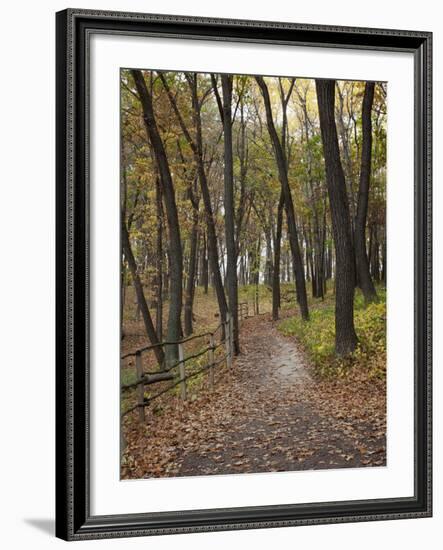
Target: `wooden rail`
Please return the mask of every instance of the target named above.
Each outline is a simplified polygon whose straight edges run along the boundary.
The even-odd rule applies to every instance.
[[[122,384],[120,389],[125,390],[136,389],[137,403],[122,413],[122,417],[138,409],[139,422],[145,422],[145,407],[162,395],[180,385],[180,395],[183,402],[188,398],[187,381],[208,370],[210,387],[214,388],[214,369],[225,361],[228,368],[232,368],[233,352],[233,323],[231,315],[227,313],[225,322],[220,323],[214,331],[199,334],[188,337],[176,342],[164,342],[146,346],[130,353],[125,354],[121,358],[135,357],[135,362],[137,378],[136,382],[129,384]],[[142,354],[157,347],[170,345],[178,346],[178,361],[161,370],[150,372],[144,372],[142,364]],[[186,357],[184,353],[184,344],[195,339],[209,337],[208,346],[198,352]],[[144,397],[145,386],[168,380],[174,381],[169,385],[148,398]],[[186,373],[186,363],[208,353],[208,362],[198,370]],[[248,315],[247,303],[241,303],[239,307],[240,318],[244,320]],[[225,339],[216,343],[215,336],[220,328],[225,335]],[[216,350],[225,345],[224,354],[220,357],[216,357]]]

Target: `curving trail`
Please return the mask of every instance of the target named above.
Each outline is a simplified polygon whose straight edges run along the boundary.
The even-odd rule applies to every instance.
[[[123,469],[123,478],[204,475],[371,466],[383,466],[386,462],[384,384],[353,381],[318,382],[313,376],[303,354],[292,340],[281,335],[267,315],[247,319],[242,326],[242,353],[236,360],[231,372],[220,373],[214,391],[197,394],[196,398],[184,406],[180,404],[160,416],[150,419],[142,434],[139,429],[128,442],[127,467]]]

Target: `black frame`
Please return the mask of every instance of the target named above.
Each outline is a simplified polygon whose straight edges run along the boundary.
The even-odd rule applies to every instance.
[[[431,270],[432,249],[431,230],[431,153],[432,33],[424,32],[201,18],[193,17],[69,9],[56,14],[56,100],[56,131],[57,137],[56,160],[56,269],[56,408],[56,536],[66,540],[165,534],[390,519],[428,517],[432,515],[431,380],[432,335]],[[89,315],[88,156],[89,38],[93,33],[162,36],[181,38],[219,40],[408,52],[414,53],[415,81],[415,431],[415,493],[414,497],[290,505],[281,505],[105,516],[91,516],[89,508]]]

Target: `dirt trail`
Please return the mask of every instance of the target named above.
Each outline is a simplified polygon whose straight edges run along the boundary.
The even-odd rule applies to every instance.
[[[191,475],[199,472],[228,473],[239,470],[251,472],[316,469],[321,468],[362,466],[366,451],[372,452],[383,461],[384,453],[374,452],[383,448],[382,438],[375,437],[368,450],[361,444],[362,454],[358,449],[359,437],[355,438],[352,422],[341,421],[338,427],[336,420],[317,407],[315,382],[309,372],[304,355],[293,341],[282,336],[267,316],[250,320],[250,331],[245,330],[242,346],[242,355],[237,359],[235,384],[245,394],[239,414],[230,416],[224,427],[226,442],[221,450],[197,450],[186,455],[180,469],[180,475]],[[238,392],[232,392],[232,400],[238,398]],[[231,407],[237,409],[236,403]]]
[[[347,384],[318,382],[311,373],[303,353],[292,340],[281,335],[268,316],[257,316],[242,323],[242,354],[237,358],[230,374],[226,372],[217,382],[214,392],[198,396],[183,408],[157,420],[157,430],[148,427],[144,445],[138,444],[133,467],[123,477],[180,476],[335,468],[385,464],[385,421],[383,412],[371,415],[371,410],[384,409],[379,390],[369,396],[363,392],[375,391],[365,385],[360,388]]]

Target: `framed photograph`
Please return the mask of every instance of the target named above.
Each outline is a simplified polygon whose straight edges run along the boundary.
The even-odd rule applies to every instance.
[[[432,33],[70,9],[57,14],[57,167],[57,357],[56,535],[69,540],[429,517],[432,509],[431,434],[431,69]]]

